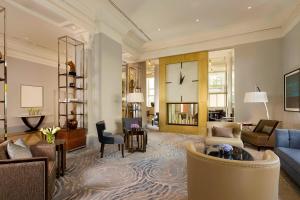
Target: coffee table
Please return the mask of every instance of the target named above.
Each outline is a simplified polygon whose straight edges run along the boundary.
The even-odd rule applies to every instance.
[[[253,161],[254,159],[254,157],[248,152],[244,149],[239,147],[233,146],[232,145],[233,149],[231,152],[227,153],[225,153],[220,150],[219,149],[219,145],[208,145],[203,148],[201,148],[198,150],[202,152],[200,153],[204,153],[211,156],[220,158],[232,160],[247,161]]]

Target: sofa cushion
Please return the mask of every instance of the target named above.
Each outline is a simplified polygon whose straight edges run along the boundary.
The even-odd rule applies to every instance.
[[[300,130],[289,130],[290,136],[290,148],[300,149]]]
[[[32,155],[30,149],[28,148],[23,147],[19,145],[15,144],[10,141],[9,140],[7,147],[7,151],[10,159],[17,159],[28,158],[32,158]]]
[[[293,168],[294,170],[299,171],[300,169],[300,149],[295,149],[282,147],[278,147],[276,150],[277,155],[284,161],[289,164],[289,166]]]
[[[218,127],[214,126],[212,129],[212,134],[214,137],[218,137],[233,138],[233,128],[231,127]]]

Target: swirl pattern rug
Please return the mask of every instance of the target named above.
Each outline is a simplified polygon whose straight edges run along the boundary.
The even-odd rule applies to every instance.
[[[187,200],[187,180],[186,169],[185,144],[190,141],[200,142],[204,139],[199,136],[169,133],[149,132],[147,150],[145,153],[140,152],[128,153],[125,150],[125,158],[120,157],[122,152],[118,151],[117,145],[106,145],[104,154],[104,158],[100,158],[99,148],[87,148],[68,154],[67,159],[67,170],[64,177],[61,177],[56,181],[54,199],[57,200],[136,200]],[[285,186],[282,200],[292,200],[294,196],[298,199],[299,193],[286,182],[286,178],[281,176],[280,181]],[[262,154],[252,149],[249,150],[256,158]]]

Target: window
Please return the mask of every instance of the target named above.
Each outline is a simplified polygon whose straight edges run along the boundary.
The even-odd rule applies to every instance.
[[[210,72],[209,75],[209,87],[208,91],[209,95],[209,107],[226,107],[226,93],[227,95],[226,86],[226,72],[224,71],[220,71],[222,72]]]
[[[152,78],[147,78],[146,83],[146,97],[147,95],[146,103],[148,107],[151,107],[151,103],[154,103],[155,90],[154,85],[155,85],[154,82],[154,77],[150,77]]]

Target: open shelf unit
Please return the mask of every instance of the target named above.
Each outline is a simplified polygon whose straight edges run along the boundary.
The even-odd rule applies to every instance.
[[[0,51],[2,55],[2,57],[0,60],[0,86],[2,90],[0,97],[1,114],[0,115],[0,123],[3,128],[4,136],[4,140],[7,140],[7,64],[6,59],[7,57],[6,50],[6,10],[4,7],[0,6],[0,27],[1,27],[0,31],[2,36],[1,40],[2,40],[0,47]]]
[[[64,139],[66,140],[66,149],[69,151],[79,148],[86,146],[85,112],[85,108],[86,104],[85,97],[85,57],[84,43],[68,36],[58,37],[58,108],[58,123],[62,130],[58,133],[57,138]]]

